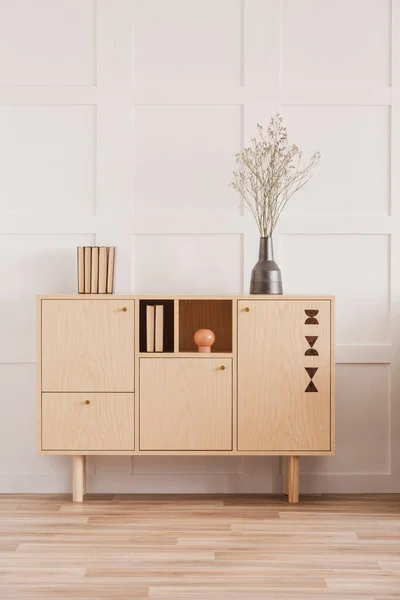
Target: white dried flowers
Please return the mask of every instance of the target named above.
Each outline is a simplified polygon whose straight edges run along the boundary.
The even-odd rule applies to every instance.
[[[319,151],[313,154],[307,163],[303,165],[302,153],[296,145],[290,145],[287,136],[287,130],[283,123],[282,117],[278,114],[270,120],[266,135],[261,124],[257,124],[258,136],[251,139],[251,146],[236,154],[236,160],[238,167],[238,171],[234,171],[234,180],[231,184],[234,189],[238,191],[257,222],[260,236],[264,237],[271,236],[284,207],[293,194],[305,186],[311,177],[313,171],[320,159]]]

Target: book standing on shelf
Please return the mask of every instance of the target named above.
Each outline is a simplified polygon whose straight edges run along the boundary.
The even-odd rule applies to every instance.
[[[163,305],[156,305],[155,310],[155,352],[163,352],[163,329],[164,313],[164,309]]]
[[[146,308],[146,348],[147,352],[154,352],[155,332],[155,307],[152,305],[147,305]]]
[[[163,352],[164,346],[164,305],[149,305],[146,306],[146,352]]]
[[[174,353],[176,346],[175,334],[176,302],[172,299],[156,299],[140,297],[137,304],[139,333],[139,353],[169,354]]]

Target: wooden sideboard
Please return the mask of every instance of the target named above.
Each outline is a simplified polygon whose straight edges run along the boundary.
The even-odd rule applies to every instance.
[[[286,457],[286,485],[289,502],[297,502],[299,493],[299,455],[333,455],[335,451],[334,340],[334,298],[328,296],[151,296],[115,295],[54,295],[37,297],[38,329],[37,379],[38,405],[38,451],[43,454],[73,455],[73,500],[80,503],[86,490],[86,455],[125,455],[277,455]],[[146,353],[146,306],[161,303],[164,307],[164,352]],[[201,328],[212,329],[217,337],[210,354],[199,353],[193,339],[194,332]]]

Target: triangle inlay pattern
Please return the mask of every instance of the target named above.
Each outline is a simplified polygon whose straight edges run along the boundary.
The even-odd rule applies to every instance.
[[[311,348],[313,347],[318,338],[318,336],[305,336],[305,340],[306,339],[308,343]]]
[[[305,367],[305,369],[310,378],[310,381],[305,391],[306,393],[313,392],[318,392],[318,390],[312,380],[314,376],[318,369],[318,367]]]
[[[318,369],[318,367],[305,367],[305,369],[307,372],[311,380],[313,378]]]
[[[313,347],[316,342],[318,338],[318,336],[305,336],[305,338],[309,344],[310,348],[306,350],[305,355],[306,356],[319,356],[318,351],[314,348]]]
[[[318,392],[318,391],[313,381],[310,381],[310,382],[307,387],[305,391],[307,393],[314,392]]]

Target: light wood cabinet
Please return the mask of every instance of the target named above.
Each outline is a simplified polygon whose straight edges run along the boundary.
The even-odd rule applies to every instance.
[[[134,392],[134,300],[53,300],[47,299],[42,301],[42,390],[46,392]]]
[[[140,402],[140,450],[163,450],[168,451],[203,450],[207,451],[232,450],[232,359],[194,358],[140,358],[140,388],[139,392]]]
[[[330,301],[301,301],[297,300],[271,301],[246,300],[238,302],[238,449],[249,451],[289,451],[297,453],[304,451],[329,451],[331,447],[331,392]],[[306,313],[315,314],[315,317],[308,317]]]
[[[86,488],[86,455],[122,454],[131,455],[271,455],[287,457],[286,477],[289,502],[297,502],[299,493],[299,455],[333,455],[335,450],[334,343],[334,298],[298,296],[196,296],[61,295],[38,297],[38,351],[37,355],[38,451],[44,454],[68,454],[73,456],[73,501],[81,501]],[[147,352],[147,305],[163,305],[164,352]],[[197,328],[211,328],[217,337],[211,354],[198,353],[192,338]]]
[[[93,451],[134,450],[134,395],[122,393],[112,394],[93,394],[43,393],[42,398],[42,446],[43,450]]]

